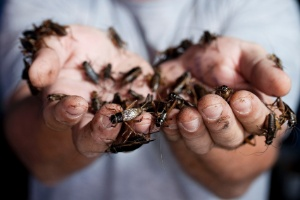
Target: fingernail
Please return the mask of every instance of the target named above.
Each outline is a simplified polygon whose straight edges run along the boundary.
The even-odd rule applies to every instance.
[[[71,105],[66,108],[66,113],[70,116],[68,117],[75,118],[79,117],[85,112],[86,108],[82,106],[79,106]]]
[[[200,124],[199,119],[197,118],[193,120],[192,121],[179,123],[179,125],[187,131],[189,132],[193,132],[197,130]]]
[[[101,115],[100,117],[100,121],[103,127],[107,128],[105,129],[113,128],[112,123],[110,120],[111,119],[107,116]]]
[[[178,129],[178,127],[176,123],[171,123],[173,124],[168,124],[167,127],[168,129],[172,129],[173,130]]]
[[[248,98],[243,97],[241,98],[240,98],[236,100],[232,103],[232,108],[237,112],[241,114],[247,114],[251,111],[252,107],[251,100]]]
[[[214,104],[216,105],[209,106],[203,109],[202,111],[205,117],[208,119],[214,120],[219,118],[221,116],[223,109],[222,105],[220,104]]]

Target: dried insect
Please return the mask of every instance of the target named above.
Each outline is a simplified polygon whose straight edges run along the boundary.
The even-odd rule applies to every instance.
[[[189,85],[191,78],[191,73],[188,71],[185,72],[175,80],[175,82],[172,88],[172,91],[175,93],[182,93],[182,92],[184,89],[185,88]]]
[[[131,89],[129,89],[128,92],[133,98],[134,100],[141,101],[144,99],[144,96],[138,93]]]
[[[132,151],[137,149],[143,145],[148,143],[154,141],[154,139],[147,138],[145,135],[141,134],[136,134],[136,135],[129,137],[126,141],[126,142],[123,141],[119,142],[115,142],[104,152],[111,153],[128,152]]]
[[[63,94],[49,94],[47,97],[48,100],[51,101],[59,101],[68,96],[69,95]]]
[[[43,42],[43,38],[47,36],[55,35],[58,36],[66,36],[67,34],[66,28],[69,26],[63,26],[48,19],[48,20],[43,21],[41,25],[39,26],[35,26],[37,25],[33,24],[33,29],[27,30],[26,30],[22,32],[23,38],[20,38],[20,41],[23,48],[22,53],[28,56],[32,56],[40,49]]]
[[[111,40],[115,47],[116,46],[118,48],[124,48],[126,46],[126,42],[123,41],[123,40],[113,27],[109,27],[108,29],[108,33]]]
[[[219,95],[220,96],[225,100],[226,100],[228,103],[230,98],[234,92],[234,90],[225,85],[224,85],[217,87],[215,90],[215,94]]]
[[[187,49],[193,45],[192,41],[185,39],[179,45],[174,47],[170,47],[163,51],[158,54],[155,60],[156,60],[154,63],[154,67],[157,67],[163,63],[172,59],[175,59],[182,55]]]
[[[211,42],[217,39],[218,35],[211,33],[210,32],[206,30],[206,31],[203,32],[203,34],[200,39],[199,42],[200,45],[207,45],[211,44]]]
[[[103,78],[104,80],[111,79],[114,83],[115,81],[115,80],[112,76],[112,66],[110,63],[106,65],[107,66],[102,69]]]
[[[264,133],[262,134],[264,135],[266,139],[265,142],[267,145],[271,145],[273,141],[273,140],[276,136],[277,131],[281,128],[281,126],[274,112],[270,112],[266,117],[263,128]]]
[[[35,32],[37,32],[37,34],[44,36],[54,35],[61,36],[66,36],[67,34],[66,28],[69,26],[63,26],[57,23],[56,23],[49,19],[48,19],[44,21],[43,21],[41,25],[41,26],[35,28]]]
[[[22,73],[22,79],[27,80],[27,83],[31,92],[32,95],[36,95],[39,94],[40,90],[32,85],[31,81],[30,80],[28,72],[30,67],[30,65],[28,61],[24,58],[23,57],[23,62],[25,66]]]
[[[90,109],[89,109],[91,113],[95,114],[106,102],[101,100],[101,99],[98,94],[97,91],[92,91],[91,96],[91,102]]]
[[[122,75],[124,76],[121,77],[121,81],[120,82],[122,86],[127,85],[125,84],[132,83],[137,77],[138,79],[138,76],[142,74],[142,70],[141,67],[138,66],[133,68],[132,69]]]
[[[147,105],[147,103],[153,101],[153,96],[149,94],[148,95],[146,99],[144,104],[140,107],[131,107],[137,102],[135,101],[124,110],[121,112],[116,113],[112,115],[111,114],[110,120],[113,125],[115,125],[118,123],[127,122],[125,121],[130,121],[141,115],[144,110],[148,108],[144,108],[144,105]]]
[[[94,70],[91,65],[88,61],[84,61],[82,64],[83,67],[88,78],[96,84],[100,83],[99,82],[99,76]]]
[[[156,109],[154,113],[155,119],[155,126],[157,127],[161,127],[164,123],[166,121],[167,117],[172,109],[175,107],[176,103],[175,101],[173,102],[154,101]]]
[[[151,78],[149,83],[150,89],[154,92],[156,92],[158,89],[160,85],[161,81],[161,75],[159,71],[157,70],[159,69],[154,68],[154,73]]]
[[[186,100],[174,92],[171,92],[169,95],[168,101],[169,100],[171,102],[176,102],[176,105],[178,109],[182,109],[184,106],[195,107],[195,105],[191,103],[192,102]]]
[[[268,54],[267,57],[269,59],[275,63],[275,67],[279,68],[279,69],[283,70],[283,66],[281,61],[279,57],[273,53],[274,54]]]
[[[288,121],[288,125],[291,129],[292,128],[296,127],[297,123],[297,117],[293,110],[283,101],[282,101],[281,97],[278,97],[271,106],[274,106],[276,104],[278,108],[281,112],[282,113],[279,117],[279,122],[281,125]]]
[[[206,89],[199,84],[197,83],[196,82],[193,86],[192,90],[193,90],[192,94],[194,95],[194,99],[195,105],[197,104],[198,100],[204,96],[205,95],[209,93]]]

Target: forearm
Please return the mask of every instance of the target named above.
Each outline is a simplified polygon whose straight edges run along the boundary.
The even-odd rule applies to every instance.
[[[274,163],[276,161],[278,149],[271,146],[266,146],[264,142],[264,137],[256,137],[256,145],[254,146],[247,144],[234,150],[227,150],[219,148],[214,148],[207,154],[199,156],[188,150],[184,143],[182,141],[173,143],[171,145],[173,151],[187,173],[197,181],[222,198],[235,198],[245,193],[248,188],[254,179],[266,170],[270,168]]]
[[[48,184],[52,184],[91,163],[94,159],[85,157],[78,152],[73,144],[71,130],[69,129],[64,132],[57,132],[47,127],[43,120],[42,111],[42,101],[36,97],[30,95],[26,86],[24,85],[9,103],[5,118],[5,132],[9,142],[14,150],[33,175],[42,181]]]

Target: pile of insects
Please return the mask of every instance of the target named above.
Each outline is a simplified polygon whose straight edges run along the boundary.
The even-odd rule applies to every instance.
[[[116,126],[119,122],[122,124],[121,129],[116,139],[108,147],[106,152],[115,153],[132,151],[154,140],[151,137],[152,131],[146,134],[137,132],[130,125],[144,112],[150,113],[153,118],[153,126],[151,130],[159,131],[161,126],[165,126],[168,115],[173,109],[181,109],[184,107],[196,107],[197,103],[204,95],[213,93],[219,95],[229,103],[231,97],[235,90],[225,85],[222,85],[211,90],[206,87],[194,78],[191,73],[187,71],[183,73],[169,85],[163,84],[159,67],[164,62],[177,58],[186,52],[187,49],[194,45],[208,45],[219,36],[208,31],[204,31],[198,42],[194,43],[187,39],[182,41],[178,46],[170,47],[163,52],[159,52],[153,66],[154,73],[144,79],[153,93],[146,96],[140,94],[129,88],[125,96],[116,92],[110,101],[106,101],[102,100],[100,91],[92,91],[90,95],[89,112],[94,114],[103,106],[110,103],[118,104],[122,107],[122,111],[118,111],[109,117],[112,126]],[[37,51],[41,48],[44,43],[44,37],[51,36],[63,37],[67,35],[66,26],[61,25],[50,20],[45,20],[38,26],[33,23],[33,28],[23,32],[20,39],[24,63],[25,67],[23,71],[22,78],[27,81],[29,87],[33,95],[37,95],[40,91],[31,84],[28,73],[30,66]],[[255,136],[264,136],[266,145],[270,145],[283,124],[287,122],[288,128],[295,128],[297,121],[296,116],[292,109],[283,101],[281,97],[277,97],[275,101],[271,104],[266,104],[270,111],[266,118],[260,133],[254,133],[245,138],[244,144],[256,145],[253,141]],[[106,80],[110,80],[119,87],[123,87],[136,81],[138,77],[142,76],[142,67],[136,66],[124,73],[118,79],[112,78],[112,65],[109,63],[98,72],[95,71],[91,63],[87,61],[82,61],[82,69],[85,71],[86,79],[95,84],[99,84],[99,79]],[[126,44],[113,27],[109,27],[107,31],[108,36],[113,44],[117,48],[123,48]],[[47,96],[49,101],[58,101],[67,96],[66,94],[51,94]],[[270,54],[268,58],[273,61],[276,67],[283,69],[280,59],[274,54]],[[281,112],[280,116],[275,115],[275,108]],[[154,93],[157,98],[154,99]]]

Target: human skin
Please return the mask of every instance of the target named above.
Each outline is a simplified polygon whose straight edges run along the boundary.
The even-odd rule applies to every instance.
[[[220,37],[207,47],[194,46],[179,58],[162,64],[161,69],[166,81],[172,81],[174,74],[178,75],[187,70],[192,72],[193,76],[212,88],[224,84],[236,89],[228,103],[218,95],[208,94],[199,100],[196,108],[187,108],[172,111],[166,122],[168,126],[161,127],[178,161],[186,172],[217,195],[223,198],[229,198],[236,197],[244,193],[255,178],[274,164],[278,153],[277,147],[286,128],[279,130],[272,145],[266,146],[264,137],[256,137],[256,145],[242,144],[248,133],[260,133],[266,117],[270,112],[265,103],[271,104],[274,100],[273,96],[284,96],[289,92],[291,85],[290,79],[282,70],[275,67],[273,62],[267,58],[267,52],[258,45],[232,38]],[[102,154],[116,137],[120,130],[120,124],[111,127],[108,116],[121,109],[117,104],[109,104],[102,107],[95,115],[88,112],[90,92],[101,88],[103,98],[111,99],[116,90],[107,90],[83,78],[80,68],[83,61],[87,60],[99,71],[104,64],[112,63],[114,76],[137,65],[142,67],[144,75],[153,73],[150,65],[140,57],[123,49],[116,48],[104,32],[90,27],[74,25],[68,27],[68,36],[60,37],[52,36],[45,39],[45,44],[37,53],[29,71],[30,79],[33,85],[42,91],[38,96],[32,96],[25,81],[21,82],[9,102],[5,120],[5,132],[11,145],[33,175],[46,184],[52,185],[73,173],[89,165]],[[149,130],[151,123],[149,114],[143,113],[135,124],[134,129]],[[146,84],[140,84],[141,80],[133,82],[132,89],[146,96],[151,91]],[[60,93],[69,95],[59,101],[48,102],[47,94]],[[173,75],[169,77],[164,74]]]

